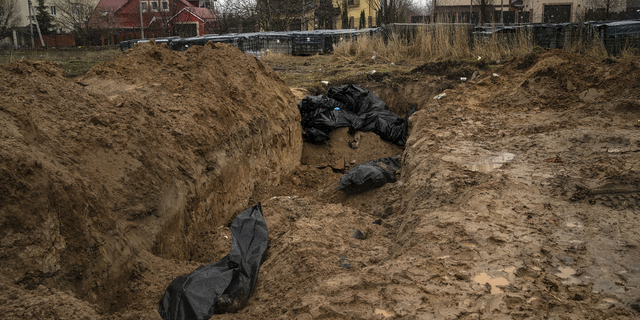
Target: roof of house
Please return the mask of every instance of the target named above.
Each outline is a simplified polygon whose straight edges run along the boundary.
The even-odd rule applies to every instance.
[[[172,20],[179,15],[184,11],[188,11],[188,14],[204,22],[209,22],[217,20],[217,16],[208,9],[204,8],[194,7],[193,4],[186,0],[174,0],[180,9],[178,13],[174,15],[168,20]],[[123,18],[122,14],[127,15],[131,13],[121,12],[132,3],[135,5],[141,0],[100,0],[97,6],[103,9],[114,13],[117,18]],[[137,24],[130,19],[125,18],[123,19],[118,19],[116,25],[117,23],[118,28],[131,28]],[[158,13],[149,13],[149,15],[154,15],[149,24],[150,25],[156,22]]]
[[[185,7],[172,17],[171,20],[182,13],[183,11],[187,11],[190,14],[203,21],[207,21],[216,20],[217,18],[210,10],[205,8],[191,7]]]
[[[110,11],[115,12],[124,7],[127,3],[135,1],[140,1],[138,0],[100,0],[97,6],[98,7],[104,8]],[[194,7],[194,5],[188,1],[186,0],[175,0],[180,2],[186,7]]]
[[[201,8],[196,7],[187,9],[204,20],[214,20],[218,18],[207,8]]]
[[[97,6],[98,7],[114,12],[116,11],[125,5],[130,0],[100,0]]]

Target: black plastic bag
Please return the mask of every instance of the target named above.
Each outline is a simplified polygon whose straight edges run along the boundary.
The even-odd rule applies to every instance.
[[[369,190],[380,187],[387,183],[397,182],[395,171],[401,168],[399,161],[401,156],[396,156],[375,160],[360,164],[351,169],[350,171],[341,177],[339,186],[337,189],[350,194],[360,193]]]
[[[346,109],[359,115],[362,115],[366,113],[383,111],[389,109],[385,102],[376,95],[365,89],[356,85],[351,84],[347,84],[339,87],[333,87],[328,90],[327,96],[345,105]]]
[[[371,131],[377,134],[383,139],[401,146],[405,146],[408,133],[407,119],[415,110],[411,107],[405,119],[387,109],[389,107],[376,95],[356,85],[348,84],[338,87],[329,88],[328,96],[306,96],[298,105],[302,119],[301,123],[304,130],[303,138],[308,142],[319,144],[328,142],[331,130],[341,127],[350,127],[350,132],[361,131]]]
[[[232,240],[231,253],[219,261],[208,265],[201,266],[190,274],[179,276],[171,282],[159,304],[159,313],[164,320],[206,320],[215,314],[235,312],[243,308],[251,294],[256,281],[260,265],[266,252],[268,244],[268,232],[266,223],[263,216],[260,202],[256,205],[244,211],[237,216],[231,226]]]

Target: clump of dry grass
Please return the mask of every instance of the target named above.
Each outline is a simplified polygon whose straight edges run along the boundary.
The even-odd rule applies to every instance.
[[[605,47],[598,34],[596,32],[591,41],[587,42],[584,50],[582,54],[587,57],[592,59],[599,60],[603,59],[608,57],[609,55]]]
[[[522,28],[517,30],[513,33],[499,33],[493,32],[489,38],[484,41],[480,41],[479,39],[474,39],[473,54],[484,58],[488,60],[505,60],[514,57],[522,57],[533,51],[533,41],[531,33],[527,30]]]
[[[469,56],[468,33],[466,27],[462,26],[440,25],[433,27],[423,27],[419,29],[415,38],[410,41],[404,37],[398,34],[392,34],[385,44],[381,35],[377,35],[373,36],[363,35],[354,40],[343,41],[334,47],[334,54],[339,57],[351,59],[369,59],[375,56],[388,61],[394,61],[437,60],[443,58],[464,58]]]
[[[608,57],[609,55],[596,30],[592,30],[593,36],[591,40],[585,40],[585,32],[581,26],[575,33],[575,37],[571,41],[570,45],[565,49],[568,51],[574,53],[580,54],[591,59],[600,60]]]
[[[276,50],[267,49],[269,50],[265,50],[264,54],[261,56],[260,60],[261,60],[266,63],[281,63],[286,61],[287,59],[287,55],[283,54],[283,53]]]
[[[349,59],[369,59],[374,55],[388,61],[436,61],[446,59],[467,59],[479,56],[493,60],[505,59],[514,56],[523,56],[532,51],[533,42],[529,33],[523,30],[509,36],[506,42],[501,35],[495,33],[488,39],[470,41],[469,26],[462,24],[452,24],[446,22],[423,26],[418,29],[414,38],[410,40],[398,34],[392,34],[385,44],[381,36],[361,36],[356,40],[339,43],[334,49],[334,54],[339,57]]]
[[[638,48],[633,47],[629,45],[626,45],[624,49],[620,52],[619,57],[621,60],[632,59],[636,59],[639,55],[640,57],[640,49]]]
[[[438,23],[424,26],[418,29],[412,39],[407,39],[399,34],[392,34],[385,43],[380,35],[372,36],[363,35],[356,40],[341,42],[335,48],[334,53],[337,58],[350,60],[369,59],[375,55],[380,58],[389,61],[423,62],[445,60],[474,59],[481,57],[486,60],[507,60],[513,57],[523,57],[533,51],[534,47],[533,36],[531,30],[525,27],[517,29],[514,33],[499,33],[493,32],[485,38],[475,37],[471,42],[468,25],[460,24],[452,24],[444,19]],[[588,41],[583,38],[583,33],[580,29],[566,50],[592,59],[601,60],[610,56],[597,33],[593,32],[594,36]],[[640,50],[627,46],[618,56],[630,57],[637,56]]]
[[[356,59],[370,58],[377,54],[376,49],[386,46],[385,45],[379,36],[362,35],[355,40],[351,39],[341,42],[334,47],[334,55],[338,57]]]

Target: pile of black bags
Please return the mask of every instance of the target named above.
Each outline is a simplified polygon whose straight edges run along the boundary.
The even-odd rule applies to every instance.
[[[329,89],[327,96],[306,96],[298,105],[302,118],[302,126],[304,130],[304,136],[305,141],[318,144],[327,142],[331,131],[336,128],[343,127],[350,127],[350,132],[361,131],[366,132],[371,131],[377,134],[383,139],[401,146],[405,145],[408,132],[407,118],[416,110],[411,107],[405,118],[391,112],[385,102],[369,91],[353,84],[349,84],[338,87],[333,87]]]

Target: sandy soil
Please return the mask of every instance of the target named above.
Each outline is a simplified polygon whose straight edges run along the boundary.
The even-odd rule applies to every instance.
[[[2,127],[0,222],[0,310],[7,319],[158,319],[157,303],[172,278],[227,255],[230,245],[229,221],[245,207],[261,201],[270,232],[270,246],[249,304],[238,314],[213,316],[220,319],[388,319],[637,319],[640,315],[640,224],[638,220],[640,188],[640,61],[598,62],[555,50],[486,70],[475,64],[448,63],[423,65],[410,72],[362,78],[358,84],[376,93],[401,117],[412,103],[419,109],[410,119],[410,136],[404,149],[381,140],[373,133],[363,133],[359,149],[349,149],[347,129],[335,130],[328,145],[302,144],[293,101],[297,100],[269,67],[226,46],[191,49],[185,53],[172,53],[160,47],[143,46],[72,81],[60,77],[55,65],[25,62],[4,66],[0,72],[9,81],[0,88],[7,101],[0,104]],[[401,153],[403,167],[398,182],[350,197],[336,190],[340,176],[355,164]],[[185,205],[171,212],[157,213],[162,206],[175,206],[176,198]],[[245,125],[257,111],[259,131]],[[463,82],[458,78],[476,70],[480,76]],[[219,150],[238,150],[223,162]],[[357,229],[367,235],[363,240],[351,237]],[[185,186],[186,196],[179,197],[175,186]],[[221,78],[236,85],[230,88],[218,84]],[[444,92],[448,95],[438,100],[432,97]],[[218,162],[205,165],[212,155]]]

